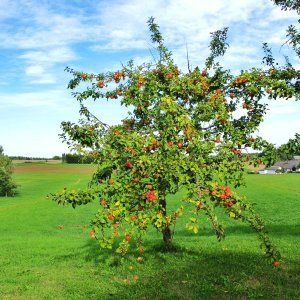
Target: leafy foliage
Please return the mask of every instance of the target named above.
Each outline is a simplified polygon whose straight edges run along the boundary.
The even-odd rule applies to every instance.
[[[12,174],[14,170],[14,167],[11,159],[7,156],[3,154],[0,154],[0,168],[5,170],[8,174]]]
[[[14,169],[12,162],[8,156],[4,155],[3,152],[0,155],[0,196],[14,196],[16,192],[17,185],[13,182],[12,178],[12,174]],[[3,150],[3,149],[1,146],[2,150]]]
[[[5,169],[1,168],[0,169],[0,196],[13,196],[15,195],[17,186],[13,181],[10,175]]]
[[[65,69],[73,76],[68,87],[74,91],[82,82],[89,85],[86,90],[72,93],[79,103],[82,118],[79,125],[69,122],[62,122],[63,133],[61,136],[70,147],[82,153],[90,152],[94,157],[99,169],[94,175],[88,192],[84,191],[69,194],[65,191],[52,195],[52,199],[60,203],[71,203],[73,207],[84,203],[85,193],[88,193],[88,202],[94,198],[99,200],[99,209],[92,221],[93,229],[90,234],[97,239],[102,247],[112,248],[115,240],[119,241],[117,252],[125,255],[133,239],[136,243],[138,251],[143,252],[143,236],[151,224],[161,233],[165,242],[170,244],[173,237],[173,227],[180,216],[187,213],[191,214],[190,222],[185,226],[194,233],[198,232],[198,218],[205,216],[210,220],[219,241],[224,237],[224,229],[217,216],[217,211],[221,211],[230,218],[247,222],[257,233],[267,254],[272,260],[277,261],[281,256],[269,240],[263,221],[255,212],[253,206],[231,189],[244,183],[244,163],[272,165],[276,158],[276,150],[273,145],[259,137],[252,136],[266,115],[267,105],[260,102],[265,95],[270,99],[300,97],[292,83],[297,74],[293,66],[276,67],[272,66],[266,69],[252,68],[235,76],[220,66],[216,59],[225,53],[227,28],[213,33],[210,47],[211,53],[203,70],[198,67],[185,73],[181,71],[172,59],[172,54],[165,46],[157,25],[151,17],[148,22],[151,34],[152,42],[157,44],[159,58],[155,63],[136,66],[131,61],[121,69],[113,72],[94,74],[83,73],[69,68]],[[114,101],[118,99],[122,105],[131,109],[126,119],[116,126],[108,126],[95,117],[87,108],[85,104],[86,99]],[[183,189],[187,191],[175,210],[169,212],[167,204],[178,191]],[[248,147],[265,152],[263,157],[246,155]]]
[[[293,10],[297,11],[298,15],[300,12],[300,4],[299,0],[273,0],[273,2],[277,5],[281,6],[283,10]]]
[[[300,148],[300,134],[296,134],[294,139],[289,139],[287,143],[283,145],[278,149],[279,153],[288,157],[292,154],[292,155],[299,154]]]
[[[285,44],[291,45],[297,56],[300,57],[300,38],[299,27],[297,28],[294,24],[290,24],[286,31],[288,33],[286,34],[287,40]],[[273,2],[277,5],[281,6],[282,10],[295,10],[299,16],[300,12],[300,4],[299,0],[273,0]],[[300,91],[300,72],[298,69],[297,71],[297,76],[296,76],[294,84],[298,92]],[[300,19],[298,19],[298,25],[299,25]]]

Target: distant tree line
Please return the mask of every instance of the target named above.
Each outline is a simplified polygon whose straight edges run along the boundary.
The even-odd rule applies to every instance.
[[[47,161],[48,160],[62,160],[63,163],[82,164],[89,164],[93,162],[94,158],[93,156],[89,154],[85,155],[70,153],[63,153],[61,157],[57,155],[52,157],[53,158],[38,157],[18,156],[9,156],[10,161],[11,160],[24,160],[28,161],[43,160]],[[1,147],[0,149],[0,154],[1,152]]]
[[[72,154],[70,153],[66,154],[64,154],[66,153],[62,154],[62,161],[63,163],[76,164],[89,164],[93,162],[94,161],[94,157],[91,155]]]
[[[10,156],[8,157],[12,160],[49,160],[50,158],[39,157],[35,157],[21,156]],[[60,157],[59,158],[60,160]]]

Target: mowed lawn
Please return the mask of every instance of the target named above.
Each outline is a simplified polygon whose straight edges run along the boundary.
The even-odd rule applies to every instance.
[[[222,243],[218,242],[205,215],[200,215],[200,230],[196,236],[185,229],[185,218],[180,219],[175,227],[174,250],[164,251],[160,243],[161,237],[154,229],[145,239],[145,250],[142,263],[137,261],[138,254],[133,246],[132,251],[123,259],[113,252],[99,249],[95,239],[90,238],[88,225],[99,204],[95,203],[74,209],[60,206],[45,198],[48,193],[57,191],[66,186],[75,188],[86,186],[92,173],[76,172],[62,172],[28,171],[15,174],[15,179],[20,185],[18,197],[12,198],[0,198],[0,299],[300,299],[300,183],[300,174],[270,175],[247,175],[247,188],[240,188],[240,192],[246,195],[257,204],[257,210],[265,220],[271,237],[282,253],[282,259],[280,268],[275,268],[264,256],[256,236],[246,224],[225,218],[226,238]],[[173,207],[180,197],[180,193],[169,202]]]

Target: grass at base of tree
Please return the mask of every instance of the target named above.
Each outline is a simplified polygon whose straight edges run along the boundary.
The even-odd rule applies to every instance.
[[[264,257],[256,236],[247,225],[230,219],[226,220],[226,238],[222,243],[218,242],[205,215],[200,215],[200,230],[196,236],[184,228],[185,220],[180,218],[175,228],[174,247],[167,250],[161,246],[161,236],[154,229],[145,239],[145,252],[140,256],[133,247],[126,258],[122,258],[113,252],[99,248],[95,239],[90,238],[88,224],[99,204],[95,203],[74,210],[70,207],[61,207],[45,198],[46,193],[57,191],[65,186],[73,188],[85,186],[91,175],[84,173],[59,173],[29,172],[15,174],[16,180],[21,185],[19,195],[14,198],[0,198],[0,299],[260,299],[299,299],[300,265],[300,214],[299,210],[300,178],[299,174],[270,175],[247,175],[248,188],[239,189],[257,204],[257,210],[265,220],[271,237],[282,253],[281,267],[276,268]],[[144,257],[142,263],[137,260],[138,256]]]

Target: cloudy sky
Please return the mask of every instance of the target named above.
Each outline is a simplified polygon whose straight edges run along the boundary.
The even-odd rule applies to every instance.
[[[208,50],[210,32],[229,26],[228,42],[230,46],[223,60],[224,66],[234,72],[254,66],[259,66],[263,55],[261,47],[263,42],[268,42],[279,62],[284,62],[283,55],[289,55],[292,63],[299,64],[290,49],[286,46],[281,47],[285,40],[285,30],[289,24],[296,23],[297,15],[292,12],[283,12],[269,0],[212,0],[208,1],[200,0],[100,0],[94,1],[70,0],[0,0],[0,143],[4,148],[6,154],[39,157],[51,157],[68,151],[59,138],[61,121],[68,120],[76,122],[78,118],[78,106],[66,88],[70,75],[63,70],[67,66],[89,72],[98,72],[117,69],[132,58],[138,63],[151,58],[151,45],[146,21],[151,16],[155,17],[168,47],[174,54],[175,60],[182,70],[186,70],[186,44],[192,66],[203,66]],[[277,144],[285,143],[300,127],[300,103],[285,100],[270,103],[270,113],[260,130],[259,134]],[[94,113],[106,123],[117,123],[126,115],[126,111],[120,108],[116,102],[99,102],[92,106]]]

